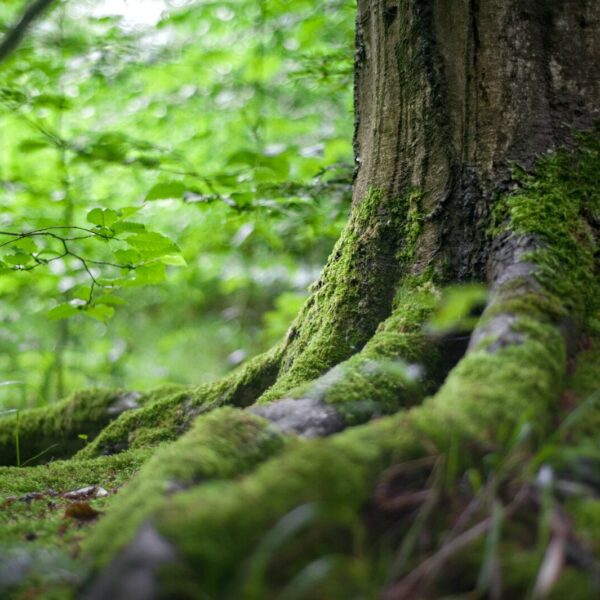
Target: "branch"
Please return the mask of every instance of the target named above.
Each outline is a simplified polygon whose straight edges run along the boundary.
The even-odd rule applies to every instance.
[[[26,8],[17,23],[8,31],[0,45],[0,64],[16,49],[22,40],[27,30],[34,20],[38,18],[52,3],[55,0],[33,0]]]

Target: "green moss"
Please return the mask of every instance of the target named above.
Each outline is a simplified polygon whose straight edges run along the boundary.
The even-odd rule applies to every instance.
[[[547,432],[551,419],[552,412],[556,408],[566,366],[566,351],[560,333],[551,324],[542,324],[527,317],[521,317],[514,327],[514,332],[524,335],[522,343],[508,346],[494,353],[482,349],[470,352],[450,374],[444,385],[435,397],[426,402],[424,411],[420,415],[421,426],[433,440],[437,435],[444,443],[448,441],[448,435],[459,435],[497,440],[504,433],[510,435],[516,426],[528,423],[540,434]],[[430,421],[429,413],[432,409],[437,416]],[[438,427],[440,419],[447,424],[442,428]]]
[[[0,553],[5,569],[14,559],[21,567],[31,561],[31,567],[23,573],[23,581],[13,589],[4,587],[7,582],[0,578],[0,595],[4,598],[25,598],[19,591],[25,584],[28,590],[26,597],[63,598],[72,597],[68,589],[61,586],[67,582],[71,585],[85,573],[85,566],[75,560],[79,557],[82,541],[94,525],[95,521],[81,521],[65,516],[65,511],[74,502],[64,497],[63,493],[94,485],[101,486],[109,493],[108,497],[91,500],[89,505],[103,514],[119,503],[119,490],[139,469],[150,456],[149,449],[122,453],[122,455],[77,461],[72,459],[35,467],[0,467]]]
[[[163,535],[173,541],[192,571],[203,573],[202,584],[204,593],[225,597],[234,585],[243,585],[245,558],[251,557],[253,549],[281,518],[299,505],[313,502],[317,504],[321,520],[327,522],[329,531],[337,524],[346,528],[352,525],[359,507],[366,500],[379,472],[386,465],[384,448],[397,449],[408,436],[397,427],[391,440],[389,422],[383,426],[378,423],[369,426],[367,437],[361,427],[331,439],[297,443],[280,457],[266,463],[253,474],[239,482],[209,484],[178,495],[156,515],[154,521]],[[335,540],[343,541],[344,536],[329,538],[335,547]]]
[[[397,257],[401,264],[408,265],[415,258],[417,242],[423,229],[423,222],[425,214],[421,207],[421,202],[423,195],[420,191],[415,190],[409,193],[406,198],[407,208],[405,222],[403,226],[403,237],[401,247],[397,255]]]
[[[15,434],[18,430],[20,457],[20,463],[35,462],[34,457],[42,453],[37,462],[42,462],[52,459],[69,457],[82,448],[86,442],[78,436],[83,435],[92,440],[115,416],[111,414],[110,408],[127,394],[127,392],[102,390],[88,390],[73,394],[68,398],[49,406],[26,410],[0,418],[0,464],[9,465],[17,465],[17,450]],[[138,404],[144,402],[144,396],[135,400]]]
[[[103,522],[88,544],[88,549],[96,561],[102,563],[131,538],[137,529],[148,517],[166,505],[175,493],[207,481],[232,478],[250,470],[263,460],[284,449],[285,439],[271,428],[267,421],[246,412],[230,408],[221,408],[197,420],[193,428],[175,442],[159,449],[144,467],[139,475],[120,495],[118,504]]]
[[[567,381],[566,388],[572,390],[582,398],[586,398],[593,393],[600,390],[600,334],[597,337],[587,338],[587,347],[576,356],[572,372]]]
[[[534,253],[529,259],[541,266],[539,277],[545,288],[557,297],[571,315],[588,316],[597,308],[600,300],[597,271],[595,262],[596,240],[589,222],[600,216],[600,137],[597,131],[579,135],[579,145],[575,152],[559,150],[549,157],[539,161],[534,174],[530,175],[517,171],[516,175],[520,189],[500,202],[497,212],[508,216],[510,231],[520,235],[533,235],[545,244],[545,248]]]
[[[156,400],[150,403],[142,409],[123,414],[103,430],[91,443],[87,445],[77,454],[77,458],[90,458],[101,455],[118,453],[130,448],[141,448],[176,439],[178,433],[181,429],[185,419],[185,410],[186,402],[193,395],[195,390],[190,390],[186,392],[178,392]]]
[[[345,535],[323,535],[318,523],[326,523],[329,533],[333,526],[352,532],[361,507],[369,498],[381,472],[390,465],[433,453],[444,453],[458,440],[465,466],[476,459],[478,447],[488,449],[491,444],[499,448],[508,441],[506,435],[526,418],[541,432],[547,425],[546,416],[557,396],[565,360],[561,338],[552,327],[523,322],[522,330],[529,338],[521,345],[502,349],[496,353],[476,352],[468,356],[435,398],[410,411],[351,429],[329,439],[298,443],[241,481],[206,485],[181,493],[156,513],[154,521],[159,529],[178,549],[193,573],[202,573],[201,585],[206,593],[224,597],[233,584],[243,585],[245,560],[265,535],[285,515],[301,504],[316,503],[320,517],[298,541],[307,556],[311,555],[311,545],[317,543],[320,551],[344,552]]]
[[[282,398],[298,385],[313,380],[360,350],[375,332],[379,323],[390,315],[396,280],[402,275],[398,257],[412,255],[420,229],[419,195],[412,191],[402,198],[390,198],[380,191],[372,189],[365,198],[354,206],[349,223],[333,251],[320,279],[313,287],[312,293],[289,331],[277,383],[262,396],[261,403]]]
[[[322,376],[290,391],[287,396],[293,398],[311,398],[333,404],[344,415],[347,424],[354,425],[378,415],[389,414],[420,402],[425,390],[422,380],[431,383],[431,375],[437,371],[438,357],[436,345],[433,339],[425,335],[424,326],[436,304],[439,292],[427,277],[407,277],[397,294],[392,315],[382,322],[373,336],[361,351],[348,360],[339,364]],[[409,364],[416,368],[416,372],[410,373]]]
[[[89,458],[107,453],[111,454],[129,448],[140,448],[152,446],[167,441],[173,441],[183,433],[196,416],[223,405],[247,406],[275,380],[281,354],[280,349],[276,348],[255,358],[220,381],[172,393],[163,396],[155,393],[150,401],[141,409],[125,413],[102,431],[98,437],[79,452],[77,458]]]
[[[127,481],[151,455],[152,449],[144,449],[126,452],[119,455],[98,457],[90,460],[62,460],[35,467],[0,467],[0,500],[10,496],[18,496],[32,492],[37,492],[53,489],[58,492],[62,492],[90,485],[97,485],[118,487]]]
[[[530,289],[525,281],[521,282],[518,280],[511,283],[508,290],[503,290],[504,297],[487,308],[485,314],[485,318],[489,319],[498,315],[507,314],[526,314],[532,317],[536,317],[551,322],[556,322],[567,317],[568,311],[564,305],[556,296],[543,293],[532,293],[528,291],[519,292],[519,287],[521,284],[523,290]]]

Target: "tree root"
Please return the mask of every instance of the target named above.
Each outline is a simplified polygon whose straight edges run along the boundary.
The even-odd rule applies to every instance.
[[[530,311],[506,315],[502,307],[516,297],[541,293],[532,268],[523,269],[521,253],[515,252],[516,261],[507,266],[497,280],[492,300],[474,337],[478,341],[450,375],[440,391],[421,406],[321,441],[295,445],[239,482],[207,484],[181,492],[157,510],[146,524],[158,538],[175,548],[179,558],[172,566],[202,575],[191,579],[203,593],[216,594],[243,584],[243,561],[279,519],[299,505],[314,502],[330,528],[346,529],[371,495],[380,473],[392,464],[434,454],[447,454],[450,448],[470,449],[464,460],[471,464],[479,452],[504,446],[517,427],[528,422],[540,437],[546,433],[566,368],[565,340],[549,314],[540,311],[532,316]],[[99,597],[93,590],[105,589],[109,574],[116,593],[127,579],[128,568],[119,569],[120,559],[119,553],[92,590],[90,598]],[[314,533],[319,550],[339,551],[339,541]],[[106,548],[111,543],[101,524],[93,538],[93,548]],[[303,556],[312,554],[303,540]],[[132,546],[124,551],[131,558]],[[167,567],[161,562],[161,573]],[[174,578],[168,577],[170,587]]]
[[[117,554],[89,588],[85,598],[94,599],[131,589],[131,573],[143,573],[152,593],[184,597],[241,597],[269,597],[267,590],[306,568],[316,559],[336,553],[346,554],[357,525],[357,516],[371,499],[382,471],[396,464],[433,456],[444,456],[453,481],[471,467],[482,465],[483,458],[491,452],[501,456],[511,448],[519,431],[528,430],[531,441],[538,446],[551,433],[565,379],[569,352],[576,347],[582,326],[596,305],[589,302],[593,292],[574,278],[595,272],[594,241],[585,220],[586,204],[567,190],[559,202],[555,181],[551,195],[542,183],[534,188],[537,197],[529,190],[508,200],[510,227],[500,234],[490,268],[491,299],[472,337],[468,353],[451,372],[441,389],[421,405],[323,439],[295,443],[239,481],[214,482],[181,491],[147,518],[133,542]],[[272,540],[302,505],[314,507],[302,528],[292,527],[276,546]],[[162,554],[159,564],[143,559],[141,533],[173,551]],[[530,212],[541,208],[555,229],[540,231]],[[101,524],[92,538],[92,548],[107,548],[111,543]],[[565,244],[576,253],[577,274],[563,260]],[[262,564],[261,595],[248,586],[256,580],[256,564]],[[291,395],[306,398],[310,385]],[[597,295],[597,282],[586,278]]]
[[[101,431],[113,420],[126,411],[138,408],[149,398],[137,392],[98,390],[89,390],[76,393],[66,399],[51,406],[16,412],[0,419],[0,464],[13,466],[26,463],[35,464],[57,458],[66,458],[74,454],[84,446],[87,438],[91,439]]]

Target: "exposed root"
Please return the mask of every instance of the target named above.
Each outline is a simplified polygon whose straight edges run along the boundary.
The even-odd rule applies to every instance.
[[[356,354],[370,340],[380,324],[390,315],[397,282],[404,274],[398,259],[400,252],[413,252],[417,238],[409,233],[415,217],[411,194],[399,198],[374,189],[354,203],[349,223],[332,252],[320,278],[312,287],[312,293],[287,335],[281,366],[276,383],[263,395],[262,402],[277,400],[288,395],[296,387],[321,376],[336,365]],[[411,248],[406,248],[407,240],[411,241]]]
[[[126,411],[140,407],[147,399],[144,395],[134,392],[99,390],[89,390],[76,393],[62,401],[50,406],[22,411],[0,418],[0,464],[12,466],[45,462],[58,458],[66,458],[74,454],[86,444],[80,436],[92,439],[113,420]]]
[[[141,409],[123,415],[107,427],[89,444],[78,453],[77,458],[90,458],[96,456],[121,452],[127,449],[154,446],[162,442],[175,440],[186,430],[197,416],[219,407],[228,405],[242,407],[248,406],[259,395],[272,384],[275,379],[281,357],[281,350],[277,347],[272,350],[255,358],[220,381],[173,393],[161,394]]]
[[[578,284],[565,291],[565,282],[576,275],[561,263],[565,246],[577,251],[577,271],[595,272],[593,238],[587,234],[582,215],[587,209],[581,197],[566,192],[559,202],[554,194],[548,200],[542,184],[534,189],[543,196],[531,198],[528,191],[509,201],[510,232],[503,234],[500,253],[492,259],[492,298],[473,336],[468,354],[451,373],[439,392],[419,406],[328,438],[295,444],[240,481],[216,482],[182,491],[158,509],[146,523],[161,540],[177,549],[177,560],[151,573],[160,580],[160,592],[185,597],[237,595],[247,581],[247,558],[260,547],[262,538],[286,515],[302,504],[314,504],[317,516],[304,534],[287,541],[284,561],[274,560],[273,580],[290,576],[324,553],[344,551],[360,510],[371,498],[381,472],[395,464],[444,454],[455,478],[473,466],[481,466],[484,456],[492,452],[500,456],[512,446],[516,433],[526,425],[534,445],[547,438],[559,408],[559,398],[566,376],[568,355],[593,307],[591,290]],[[531,214],[531,202],[544,203],[544,219],[553,221],[559,230],[539,230]],[[115,572],[123,555],[116,554],[109,572]],[[485,521],[479,534],[483,534],[490,525]],[[113,593],[119,592],[119,583],[113,583]],[[598,293],[594,278],[588,282]],[[124,551],[130,555],[134,545]],[[185,577],[185,585],[177,585]]]
[[[158,450],[133,481],[121,494],[119,503],[103,522],[97,536],[91,538],[88,549],[99,563],[106,562],[116,548],[122,547],[143,522],[151,515],[170,502],[173,496],[193,487],[212,481],[231,479],[252,470],[257,464],[282,451],[287,441],[263,420],[239,409],[221,408],[197,420],[193,428],[178,440]]]
[[[364,348],[350,359],[339,364],[317,379],[309,381],[290,390],[285,399],[272,402],[269,395],[262,397],[251,411],[273,421],[281,430],[309,437],[329,435],[347,427],[421,403],[425,393],[436,388],[446,375],[441,358],[441,341],[425,333],[424,328],[428,318],[437,304],[439,291],[427,277],[409,277],[403,284],[398,293],[392,315],[382,323]]]

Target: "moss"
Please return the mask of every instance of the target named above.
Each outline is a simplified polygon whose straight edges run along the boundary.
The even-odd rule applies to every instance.
[[[130,448],[138,448],[151,446],[159,443],[176,439],[185,419],[185,405],[189,398],[193,396],[195,389],[184,392],[180,392],[155,400],[147,405],[143,409],[123,414],[103,430],[92,442],[81,449],[76,458],[90,458],[106,454],[114,454]]]
[[[576,152],[559,150],[549,157],[539,161],[534,174],[527,174],[517,170],[515,174],[519,185],[518,191],[502,200],[496,209],[498,214],[506,214],[509,220],[507,225],[514,234],[535,236],[545,244],[545,248],[531,255],[530,259],[541,266],[539,277],[545,288],[559,298],[569,313],[587,317],[599,306],[598,275],[595,261],[596,243],[594,232],[590,224],[600,213],[600,137],[596,131],[579,135],[579,143]]]
[[[143,448],[174,440],[183,433],[196,416],[223,405],[247,406],[274,381],[281,356],[280,347],[276,348],[255,358],[220,381],[168,394],[164,396],[154,393],[152,401],[147,403],[142,409],[125,413],[118,419],[105,428],[98,437],[79,452],[77,458],[89,458],[107,453],[111,454],[129,448]]]
[[[584,349],[578,353],[575,359],[572,372],[567,381],[566,388],[572,390],[582,398],[586,398],[593,393],[600,390],[600,335],[596,334],[597,337],[588,337]]]
[[[35,467],[0,467],[0,501],[8,496],[15,496],[52,489],[61,492],[91,485],[111,486],[118,487],[127,481],[152,454],[152,450],[148,449],[130,451],[114,456],[105,456],[89,460],[62,460]]]
[[[348,360],[336,366],[321,377],[293,389],[286,396],[293,398],[311,398],[333,404],[344,415],[347,425],[354,425],[378,415],[393,413],[400,408],[415,405],[421,401],[425,390],[423,382],[430,383],[438,367],[438,355],[435,341],[424,334],[424,326],[436,304],[439,292],[427,277],[407,277],[397,294],[392,315],[382,322],[373,336],[361,351]]]
[[[134,481],[121,493],[118,504],[103,522],[88,544],[88,549],[98,563],[103,563],[117,549],[130,539],[137,529],[148,517],[161,508],[177,493],[196,485],[212,480],[227,479],[243,474],[285,447],[285,438],[275,432],[266,421],[241,410],[223,407],[197,420],[193,428],[178,440],[157,451]]]
[[[86,442],[80,435],[93,439],[115,416],[109,409],[129,394],[125,391],[88,390],[73,394],[68,398],[49,406],[26,410],[0,418],[0,464],[9,465],[17,465],[17,450],[15,434],[18,430],[20,457],[20,463],[42,462],[52,459],[69,457],[82,448]],[[144,403],[145,397],[136,397],[136,404]],[[33,459],[40,454],[38,461]]]
[[[407,208],[405,222],[403,226],[403,237],[401,247],[397,253],[397,257],[400,263],[404,265],[409,265],[416,255],[417,242],[422,231],[425,214],[421,207],[421,202],[423,195],[420,191],[415,190],[407,194],[406,200]]]
[[[72,555],[77,554],[84,531],[91,524],[72,523],[64,519],[65,508],[72,502],[63,497],[63,493],[95,485],[103,487],[111,494],[111,498],[94,500],[94,508],[103,509],[112,502],[112,495],[138,471],[141,466],[150,456],[149,450],[125,452],[123,455],[78,461],[70,460],[57,462],[47,465],[27,468],[5,467],[0,468],[0,488],[2,492],[0,518],[0,538],[2,544],[25,545],[29,548],[58,548]]]
[[[297,443],[281,456],[261,466],[255,473],[239,482],[209,484],[178,495],[155,516],[155,522],[163,535],[173,541],[192,571],[204,573],[202,584],[204,593],[226,597],[235,585],[243,585],[244,560],[252,554],[252,550],[282,517],[301,504],[317,502],[321,519],[327,521],[329,529],[337,523],[347,528],[351,525],[360,506],[366,500],[379,472],[385,465],[385,446],[391,452],[401,446],[403,440],[410,436],[398,428],[391,437],[389,423],[381,424],[370,424],[367,434],[359,427],[331,439]]]
[[[320,279],[313,287],[312,293],[289,331],[277,383],[262,396],[261,403],[281,398],[294,388],[321,375],[360,350],[372,336],[380,322],[390,315],[396,280],[402,275],[397,255],[412,255],[418,236],[419,216],[417,195],[414,191],[401,198],[391,198],[378,190],[371,190],[365,198],[354,206],[349,223],[333,251]]]
[[[83,521],[65,517],[65,512],[73,501],[64,497],[63,493],[94,485],[101,486],[109,493],[108,497],[89,501],[93,508],[103,513],[119,502],[118,493],[120,487],[130,479],[150,456],[149,450],[126,452],[117,456],[77,461],[72,459],[35,467],[0,467],[0,555],[5,568],[15,560],[15,586],[8,586],[4,577],[0,576],[0,594],[3,598],[24,597],[19,590],[25,584],[28,590],[26,597],[65,598],[72,596],[61,584],[77,582],[85,571],[85,566],[77,562],[83,539],[94,525],[94,521]]]
[[[568,316],[568,310],[564,305],[556,296],[543,293],[532,293],[528,291],[519,292],[519,288],[520,282],[523,289],[528,289],[525,281],[521,282],[515,281],[508,287],[512,288],[503,292],[507,293],[505,298],[502,298],[486,309],[485,317],[489,319],[495,316],[505,314],[526,314],[532,317],[540,318],[550,322],[558,322]]]
[[[433,453],[445,453],[458,439],[465,465],[475,460],[477,447],[488,449],[491,443],[499,448],[508,442],[507,435],[526,418],[541,431],[544,427],[549,409],[556,397],[565,360],[560,337],[551,326],[535,326],[526,322],[521,327],[528,337],[524,344],[503,349],[496,353],[477,352],[467,357],[437,396],[420,407],[352,429],[329,439],[297,443],[280,456],[259,467],[257,471],[240,481],[208,484],[179,494],[155,514],[154,521],[162,534],[175,544],[192,572],[203,573],[201,584],[205,593],[226,597],[226,590],[235,595],[232,585],[243,585],[244,562],[264,536],[283,516],[302,504],[315,503],[328,532],[333,525],[352,532],[361,507],[369,498],[380,473],[390,465]],[[309,556],[311,544],[318,543],[320,549],[329,552],[343,552],[344,536],[322,536],[316,523],[299,542]]]
[[[493,354],[483,349],[470,352],[450,374],[444,385],[435,397],[426,402],[425,409],[419,418],[423,431],[427,431],[431,439],[438,437],[445,443],[449,442],[448,435],[465,435],[482,439],[497,440],[502,433],[511,434],[516,426],[528,423],[540,434],[546,433],[550,425],[552,412],[557,406],[566,364],[566,352],[561,335],[552,325],[540,323],[527,317],[521,317],[513,329],[524,336],[522,343],[508,346]],[[430,410],[436,411],[436,418],[430,421]],[[446,423],[445,427],[439,428],[439,419]]]

